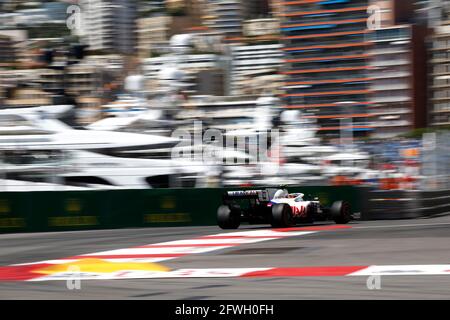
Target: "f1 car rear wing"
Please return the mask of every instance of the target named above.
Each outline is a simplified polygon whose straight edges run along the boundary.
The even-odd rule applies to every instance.
[[[257,199],[260,201],[266,201],[266,202],[270,201],[270,196],[268,190],[242,190],[240,191],[229,191],[225,192],[224,197],[223,196],[224,201],[230,200],[249,199]]]

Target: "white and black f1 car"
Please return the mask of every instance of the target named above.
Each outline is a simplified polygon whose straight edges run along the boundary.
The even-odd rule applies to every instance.
[[[297,223],[310,223],[314,221],[334,220],[337,224],[347,224],[352,218],[350,204],[345,201],[339,201],[335,202],[329,207],[323,206],[317,198],[307,199],[303,193],[290,193],[285,189],[273,189],[269,188],[261,190],[226,191],[223,197],[223,204],[218,208],[217,215],[218,225],[223,229],[236,229],[240,226],[241,222],[247,222],[251,224],[270,224],[274,227],[282,228],[294,226]]]

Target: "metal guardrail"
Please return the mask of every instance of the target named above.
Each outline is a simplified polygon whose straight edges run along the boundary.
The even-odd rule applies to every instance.
[[[401,219],[407,219],[425,217],[429,217],[450,214],[450,190],[430,191],[377,191],[366,188],[363,188],[363,196],[361,220],[378,220]]]
[[[442,190],[440,191],[425,191],[421,193],[421,207],[423,216],[431,217],[434,216],[450,214],[450,190]]]

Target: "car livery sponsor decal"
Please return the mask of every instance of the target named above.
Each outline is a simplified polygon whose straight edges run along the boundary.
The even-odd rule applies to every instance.
[[[306,213],[306,206],[301,205],[299,206],[291,206],[291,209],[294,216],[304,216]]]
[[[294,217],[301,217],[306,216],[307,206],[302,204],[296,203],[293,204],[288,202],[272,200],[272,201],[269,202],[267,206],[270,207],[271,207],[276,204],[286,204],[290,206],[292,213]]]

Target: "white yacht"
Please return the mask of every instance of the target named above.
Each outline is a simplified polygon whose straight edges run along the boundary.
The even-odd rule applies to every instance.
[[[51,110],[53,106],[11,110],[10,109],[0,110],[0,147],[3,149],[16,149],[20,147],[21,150],[94,150],[123,149],[127,150],[132,149],[145,148],[168,147],[176,145],[179,141],[176,139],[152,135],[146,135],[131,133],[114,132],[98,130],[80,130],[74,129],[58,119],[68,108],[62,108],[59,110]]]
[[[8,110],[0,110],[0,170],[6,180],[19,180],[40,183],[52,183],[94,188],[151,188],[175,186],[201,186],[203,173],[207,171],[201,164],[188,161],[156,160],[113,157],[106,154],[123,151],[157,148],[168,148],[176,145],[180,140],[171,138],[152,135],[94,130],[75,130],[57,119],[69,108],[61,108],[57,110],[51,110],[53,106],[48,107]]]
[[[0,179],[0,192],[19,192],[42,191],[78,191],[89,190],[89,188],[83,187],[71,186],[67,186],[58,184],[50,183],[35,182],[22,180]]]

